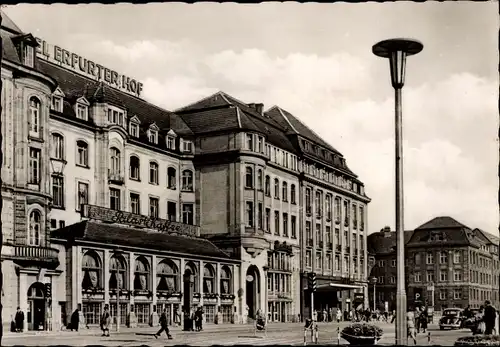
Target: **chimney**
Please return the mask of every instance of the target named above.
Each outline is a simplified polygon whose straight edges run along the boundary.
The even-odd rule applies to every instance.
[[[261,115],[263,115],[263,110],[264,104],[262,103],[251,103],[247,105],[254,109]]]

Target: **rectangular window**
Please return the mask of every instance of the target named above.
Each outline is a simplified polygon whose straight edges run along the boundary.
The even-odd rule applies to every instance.
[[[361,206],[359,208],[359,227],[361,231],[364,231],[365,225],[364,212],[364,208],[365,207]]]
[[[259,136],[258,137],[258,146],[257,150],[259,153],[263,153],[263,137]]]
[[[51,105],[52,109],[58,112],[62,112],[62,98],[58,96],[52,96],[52,100],[51,98],[52,103]]]
[[[25,44],[24,49],[24,61],[25,65],[33,68],[34,66],[34,49],[32,46],[28,45]]]
[[[121,209],[120,194],[120,189],[110,188],[110,209],[120,211]]]
[[[190,141],[183,141],[183,152],[187,153],[191,153],[193,152],[192,147],[192,142]]]
[[[394,260],[391,260],[391,267],[396,267],[396,260],[392,259]]]
[[[64,178],[61,176],[57,175],[53,175],[52,178],[52,187],[53,207],[56,208],[64,208]]]
[[[141,214],[140,211],[140,195],[135,193],[130,193],[130,212],[134,214]]]
[[[270,232],[271,231],[270,218],[270,214],[271,210],[268,208],[266,208],[265,211],[265,230],[266,232]]]
[[[312,246],[313,237],[311,227],[311,223],[310,221],[306,221],[306,238],[307,246]]]
[[[321,224],[320,223],[316,223],[316,242],[318,243],[323,241],[321,226]]]
[[[55,219],[51,219],[50,221],[50,225],[51,229],[56,229],[57,227],[57,220]]]
[[[340,261],[340,257],[339,255],[335,255],[335,271],[340,271],[341,267]]]
[[[297,238],[296,225],[296,216],[291,216],[291,237],[295,239]]]
[[[64,228],[65,226],[65,221],[64,220],[60,220],[59,223],[59,228]]]
[[[390,284],[395,284],[396,283],[396,279],[395,276],[390,276]]]
[[[194,213],[194,208],[193,204],[184,204],[182,205],[182,209],[183,223],[185,224],[194,225],[194,218],[193,211]]]
[[[159,199],[157,198],[150,197],[149,200],[149,216],[153,218],[158,218],[159,216]]]
[[[344,226],[349,226],[349,203],[348,201],[344,201]]]
[[[448,274],[446,270],[442,271],[440,271],[440,281],[442,282],[446,282],[448,279]]]
[[[34,148],[30,148],[29,151],[30,155],[29,160],[29,179],[28,183],[33,184],[39,184],[40,182],[40,157],[41,151],[38,149]]]
[[[280,235],[280,216],[279,211],[275,211],[274,214],[275,223],[274,224],[274,234],[276,235]]]
[[[130,123],[129,128],[129,132],[132,137],[138,138],[139,136],[139,127],[138,125],[134,123]]]
[[[357,229],[358,220],[357,219],[357,205],[354,204],[353,203],[351,208],[352,210],[353,229]]]
[[[332,243],[331,227],[330,226],[326,226],[325,235],[326,240],[324,241],[327,243],[327,247],[330,243]]]
[[[253,134],[246,134],[246,149],[252,151],[253,149]]]
[[[149,130],[148,133],[148,138],[149,142],[156,144],[157,144],[157,138],[158,132],[155,130]]]
[[[462,281],[462,272],[459,270],[455,270],[454,273],[454,281],[456,281],[457,282]]]
[[[427,271],[427,282],[434,282],[435,278],[434,280],[434,272],[432,271]]]
[[[87,106],[81,104],[77,104],[77,118],[82,120],[86,120],[88,119],[87,114],[87,110],[88,110]]]
[[[89,187],[88,183],[78,182],[78,188],[77,186],[78,192],[77,202],[76,211],[80,211],[81,206],[89,203]]]
[[[316,263],[315,265],[316,269],[322,269],[322,253],[320,252],[316,252]]]
[[[311,214],[312,207],[311,200],[311,189],[307,188],[306,191],[305,195],[306,211],[307,214]]]
[[[461,261],[461,252],[459,251],[455,251],[454,254],[454,262],[455,264],[459,264]]]
[[[306,267],[310,268],[312,264],[312,254],[311,250],[307,250],[306,253]]]
[[[167,216],[168,220],[172,221],[176,221],[177,219],[177,204],[176,202],[168,201],[167,204]]]
[[[336,245],[340,245],[341,244],[340,235],[340,231],[339,229],[335,229],[335,243]]]
[[[421,282],[421,276],[420,272],[415,272],[414,275],[415,282]]]
[[[454,291],[454,299],[457,300],[461,299],[461,292],[459,291]]]
[[[150,166],[149,171],[150,175],[149,176],[149,183],[152,184],[158,185],[158,176],[159,178],[158,171],[158,164],[154,163],[155,162],[150,162]]]
[[[442,264],[446,264],[448,261],[448,255],[447,251],[444,251],[440,252],[440,263]]]
[[[384,282],[385,278],[383,276],[379,276],[377,280],[377,284],[384,284],[385,280]]]
[[[349,256],[345,256],[344,259],[344,272],[349,273],[350,271],[350,269]]]
[[[171,136],[167,136],[166,145],[167,143],[167,148],[170,149],[174,150],[175,148],[175,142],[173,137]]]
[[[245,222],[246,226],[249,227],[253,227],[253,218],[254,220],[253,213],[254,213],[253,208],[253,202],[249,201],[246,201],[246,212],[245,217],[246,215]]]
[[[284,237],[288,237],[288,215],[287,213],[283,213],[283,235]]]
[[[332,267],[332,257],[331,253],[327,253],[326,256],[326,260],[325,258],[326,264],[326,270],[331,271]]]
[[[88,146],[85,142],[81,141],[77,141],[77,165],[81,166],[88,167]]]
[[[263,226],[263,205],[260,201],[258,204],[258,214],[257,218],[258,224],[258,229],[262,230]]]
[[[439,299],[442,300],[446,300],[446,291],[442,290],[439,292]]]
[[[434,262],[434,257],[432,252],[427,252],[426,257],[426,264],[433,264]]]

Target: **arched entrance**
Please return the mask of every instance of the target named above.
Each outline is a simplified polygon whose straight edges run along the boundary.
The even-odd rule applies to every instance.
[[[36,282],[29,287],[27,295],[28,299],[28,307],[27,318],[28,330],[44,330],[45,316],[46,307],[45,292],[45,288],[43,283],[39,282]]]
[[[251,265],[247,270],[246,279],[246,301],[248,308],[248,317],[254,319],[258,309],[260,308],[260,277],[258,269],[255,265]]]

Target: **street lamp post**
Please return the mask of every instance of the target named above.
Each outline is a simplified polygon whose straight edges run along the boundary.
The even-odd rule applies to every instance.
[[[403,166],[402,159],[403,155],[402,134],[402,114],[401,93],[405,77],[405,69],[406,57],[412,55],[419,53],[423,48],[423,44],[415,40],[405,39],[392,39],[379,42],[373,46],[372,51],[377,56],[389,59],[392,86],[395,90],[395,155],[396,211],[397,255],[397,280],[396,303],[396,345],[407,345],[406,306],[405,277],[405,271],[404,266],[405,262],[404,251],[404,225],[403,202]]]
[[[371,281],[373,284],[373,312],[375,312],[376,308],[376,288],[377,278],[372,276]]]

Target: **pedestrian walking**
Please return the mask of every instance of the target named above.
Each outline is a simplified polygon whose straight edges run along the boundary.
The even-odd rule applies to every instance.
[[[414,312],[411,311],[411,309],[408,309],[408,311],[406,315],[407,319],[407,337],[408,339],[411,338],[414,340],[414,344],[416,345],[416,340],[415,321],[415,317]]]
[[[71,316],[70,320],[70,324],[69,328],[70,328],[72,332],[74,330],[78,331],[79,325],[79,319],[80,321],[79,314],[79,309],[77,308],[73,313]]]
[[[490,301],[486,299],[485,303],[484,314],[485,331],[485,335],[491,335],[495,326],[496,314],[496,309],[492,306]]]
[[[342,313],[340,309],[338,308],[337,307],[336,315],[337,323],[340,323],[342,317]]]
[[[23,332],[24,326],[24,312],[19,308],[21,307],[17,307],[17,311],[15,316],[16,332]]]
[[[111,320],[111,317],[109,311],[109,306],[110,305],[106,304],[104,310],[103,314],[102,314],[100,323],[101,329],[103,332],[102,336],[106,336],[109,337],[109,328]]]
[[[159,331],[154,335],[156,339],[161,335],[164,330],[167,335],[168,339],[172,339],[172,337],[170,334],[168,327],[167,312],[166,308],[165,307],[159,319],[160,327],[161,327]]]
[[[419,319],[420,324],[420,328],[422,328],[424,334],[426,332],[428,324],[428,310],[426,307],[422,307],[421,312]]]

